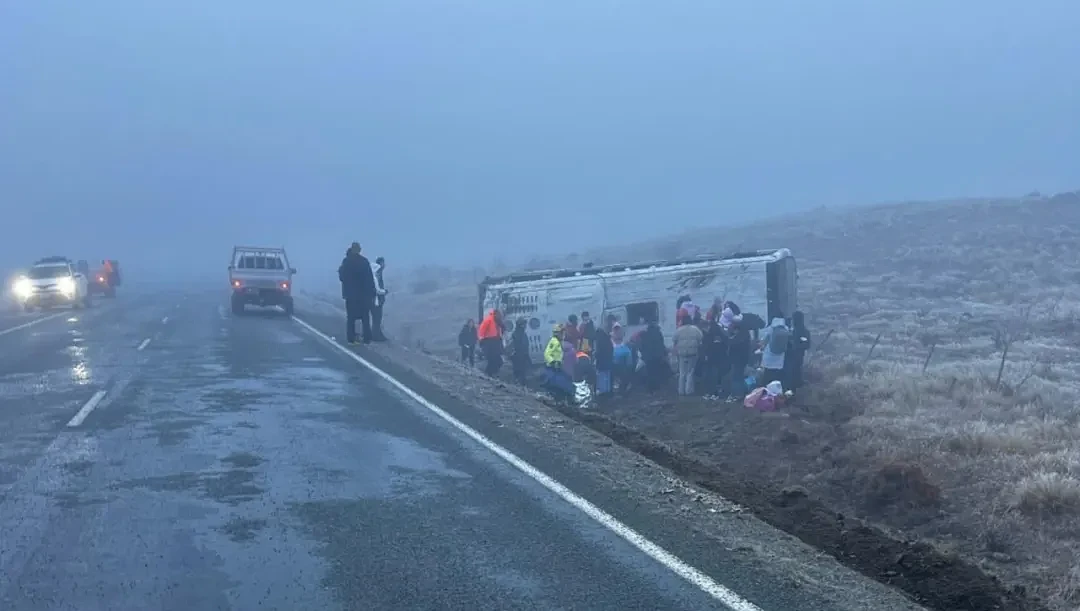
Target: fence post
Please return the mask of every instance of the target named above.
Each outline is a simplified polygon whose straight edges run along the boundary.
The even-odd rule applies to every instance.
[[[925,373],[926,372],[929,364],[936,348],[936,343],[932,343],[930,346],[929,352],[924,362],[924,365],[921,372]]]
[[[865,365],[870,359],[880,340],[883,333],[879,332],[876,337],[865,359],[863,360]]]

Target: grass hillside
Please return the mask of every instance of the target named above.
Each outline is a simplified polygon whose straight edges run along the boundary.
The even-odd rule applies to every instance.
[[[825,209],[745,227],[704,229],[652,242],[592,252],[567,263],[616,261],[773,247],[790,247],[799,262],[800,302],[816,340],[809,367],[815,383],[800,408],[787,417],[767,418],[722,404],[625,404],[614,408],[615,417],[637,430],[754,478],[803,488],[847,514],[859,516],[909,537],[923,538],[981,564],[987,570],[1040,596],[1057,609],[1080,609],[1080,196],[1079,192],[1046,197],[905,204],[835,210]],[[451,355],[461,321],[476,316],[476,288],[460,274],[456,282],[427,282],[414,293],[397,291],[386,316],[397,340]]]

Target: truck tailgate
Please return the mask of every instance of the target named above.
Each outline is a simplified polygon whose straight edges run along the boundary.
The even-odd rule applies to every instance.
[[[234,285],[239,280],[241,287],[248,288],[259,289],[263,288],[270,289],[279,289],[288,287],[289,278],[287,274],[277,270],[256,270],[246,269],[242,270],[236,270],[230,275]]]

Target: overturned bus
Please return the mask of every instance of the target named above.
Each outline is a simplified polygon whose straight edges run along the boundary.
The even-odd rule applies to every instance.
[[[675,329],[676,302],[680,296],[688,295],[705,311],[716,298],[733,301],[746,313],[756,314],[767,321],[777,317],[789,318],[797,308],[797,272],[795,260],[788,248],[735,253],[725,256],[706,256],[683,259],[517,273],[484,279],[478,286],[479,316],[492,309],[499,309],[509,323],[507,334],[516,319],[526,318],[531,360],[542,364],[544,350],[554,325],[566,321],[568,316],[586,311],[600,324],[613,314],[625,328],[628,336],[643,328],[649,319],[656,319],[669,343]]]

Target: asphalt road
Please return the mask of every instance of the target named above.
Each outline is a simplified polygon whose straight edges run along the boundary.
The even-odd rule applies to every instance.
[[[725,607],[455,431],[410,405],[408,399],[281,314],[234,318],[226,312],[224,295],[140,294],[130,291],[91,310],[0,317],[0,608],[7,610],[284,609],[706,609]]]

